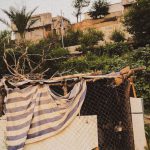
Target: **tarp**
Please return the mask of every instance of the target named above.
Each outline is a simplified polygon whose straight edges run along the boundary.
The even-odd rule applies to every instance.
[[[8,150],[19,150],[23,149],[24,145],[29,143],[33,143],[40,140],[53,136],[60,132],[70,124],[79,113],[85,97],[86,93],[86,81],[82,80],[80,82],[76,83],[72,90],[68,94],[64,96],[56,95],[46,84],[40,85],[39,84],[35,86],[31,85],[23,89],[17,89],[19,88],[11,89],[7,89],[7,95],[5,105],[6,103],[7,132],[7,140]]]

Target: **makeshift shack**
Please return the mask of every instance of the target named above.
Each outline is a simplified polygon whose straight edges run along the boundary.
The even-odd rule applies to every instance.
[[[130,77],[135,72],[143,69],[144,68],[131,69],[128,67],[118,72],[104,75],[99,72],[95,73],[70,75],[61,77],[57,77],[46,80],[35,80],[23,79],[22,81],[12,82],[10,77],[4,77],[0,82],[1,90],[0,103],[1,115],[3,112],[3,116],[0,121],[1,122],[0,129],[0,150],[4,150],[8,148],[8,150],[23,150],[21,149],[30,150],[37,149],[48,150],[90,150],[94,149],[105,150],[138,150],[137,141],[141,135],[142,144],[139,150],[143,150],[146,145],[144,133],[144,122],[142,122],[142,116],[140,123],[142,126],[140,131],[137,131],[135,125],[133,113],[138,114],[139,109],[143,115],[143,111],[140,106],[134,113],[135,108],[131,106],[130,97],[136,97],[134,85]],[[132,106],[137,106],[136,102]],[[30,92],[32,96],[29,95]],[[45,114],[41,113],[45,112]]]

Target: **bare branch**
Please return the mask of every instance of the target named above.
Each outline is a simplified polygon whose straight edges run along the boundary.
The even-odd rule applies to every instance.
[[[45,58],[45,52],[43,48],[41,61],[34,69],[32,69],[30,73],[32,73],[36,71],[37,69],[41,68],[41,65],[47,60],[43,59]]]
[[[17,62],[16,70],[18,70],[20,66],[20,60],[24,57],[25,57],[28,51],[28,47],[26,47],[26,49],[24,53],[20,56]]]

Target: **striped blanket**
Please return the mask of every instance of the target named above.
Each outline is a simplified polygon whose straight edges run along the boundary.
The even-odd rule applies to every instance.
[[[79,113],[85,97],[86,93],[86,83],[83,79],[82,81],[76,84],[73,88],[67,95],[63,96],[57,95],[53,92],[49,86],[45,84],[41,85],[32,86],[22,89],[18,89],[8,90],[6,102],[7,134],[7,140],[8,150],[22,150],[25,144],[31,143],[48,138],[55,135],[60,132],[70,124],[75,118]]]

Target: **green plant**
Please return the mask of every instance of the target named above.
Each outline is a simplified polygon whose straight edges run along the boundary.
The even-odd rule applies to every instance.
[[[76,58],[71,58],[64,62],[62,66],[61,67],[62,70],[71,70],[72,73],[76,73],[81,72],[79,73],[83,72],[87,72],[88,70],[88,62],[86,60],[85,56],[81,56]]]
[[[104,46],[88,47],[87,47],[84,45],[83,45],[76,50],[80,51],[84,53],[88,52],[92,52],[90,53],[95,54],[97,56],[102,56],[104,53]]]
[[[141,45],[144,45],[150,43],[150,20],[149,22],[150,14],[150,1],[148,0],[137,0],[136,2],[127,13],[124,17],[124,23],[127,28],[128,32],[132,34],[134,38],[135,42]]]
[[[59,48],[52,49],[49,55],[53,58],[57,58],[62,57],[69,55],[69,54],[68,50],[58,47]]]
[[[104,53],[110,56],[110,57],[114,55],[119,55],[120,56],[124,53],[128,52],[129,51],[129,47],[128,44],[121,42],[119,43],[114,43],[106,44],[106,46],[104,48]]]
[[[0,33],[0,79],[2,75],[2,74],[6,73],[6,67],[5,67],[3,59],[4,49],[9,49],[14,46],[14,41],[11,41],[11,32],[6,30],[2,31]]]
[[[89,15],[94,19],[101,18],[110,13],[108,13],[109,9],[109,6],[107,1],[103,0],[98,0],[94,2],[92,8],[92,10],[90,10]]]
[[[146,70],[142,72],[138,72],[136,75],[136,83],[135,83],[137,91],[137,95],[140,96],[142,95],[143,99],[144,99],[145,113],[149,113],[150,111],[150,99],[149,101],[150,95],[150,77],[149,79],[150,71],[150,47],[148,46],[144,47],[142,47],[134,50],[132,53],[132,55],[131,60],[132,58],[132,63],[133,67],[142,66],[146,66]]]
[[[67,46],[72,46],[80,44],[80,38],[82,37],[83,33],[82,31],[78,30],[75,31],[71,29],[69,31],[68,29],[68,33],[67,31],[65,38],[64,36],[64,45]]]
[[[30,20],[33,13],[35,12],[36,8],[29,12],[27,12],[27,10],[25,6],[23,6],[21,10],[17,9],[18,8],[10,7],[8,12],[7,10],[2,10],[8,17],[10,19],[11,23],[13,23],[14,24],[16,28],[18,33],[19,33],[21,38],[23,39],[25,38],[25,34],[26,30],[27,30],[38,20]],[[11,27],[13,26],[10,24],[5,20],[1,18],[0,17],[0,21],[4,23],[6,25],[13,30],[15,30]]]
[[[111,36],[110,39],[115,42],[124,42],[125,40],[125,36],[124,32],[117,30],[119,31],[116,30],[114,31],[113,31]]]
[[[146,150],[150,150],[150,125],[145,125],[145,131],[147,143],[147,147]]]
[[[88,29],[84,32],[82,37],[80,38],[80,42],[82,46],[91,47],[92,47],[98,43],[98,41],[103,40],[104,35],[103,32],[95,30],[95,29],[90,28]]]

